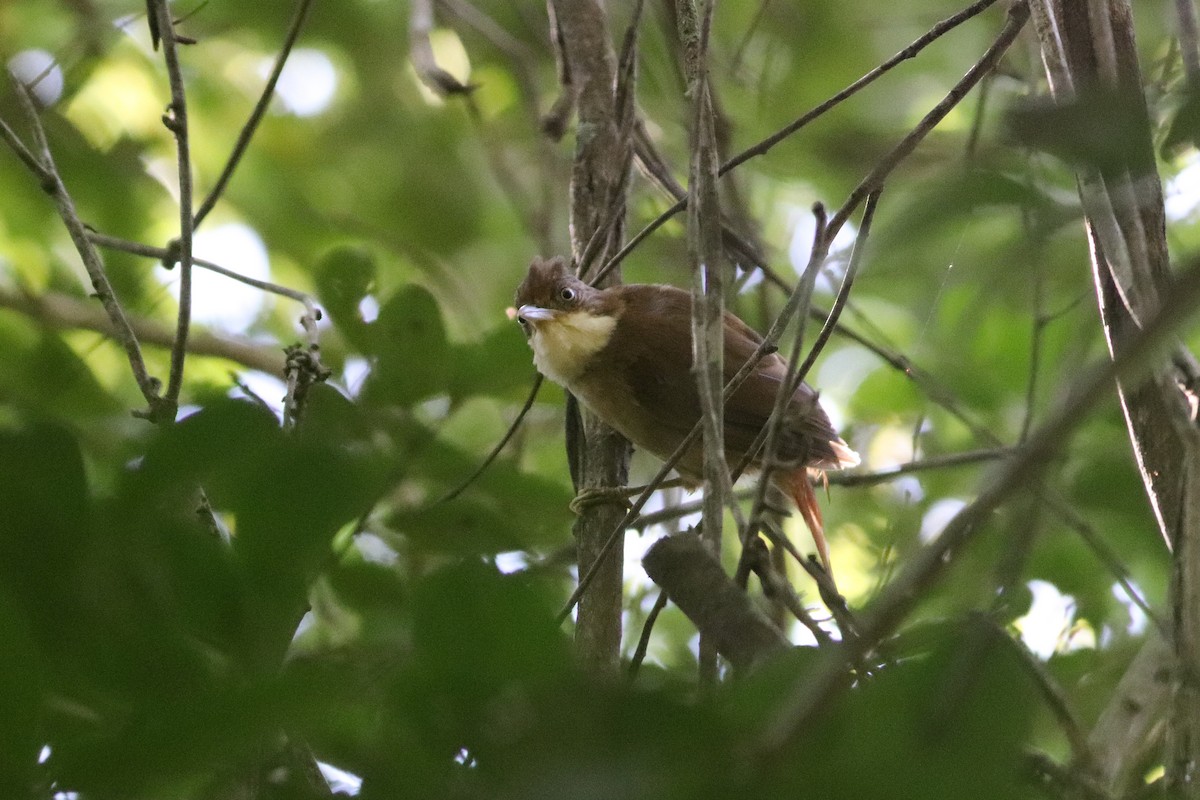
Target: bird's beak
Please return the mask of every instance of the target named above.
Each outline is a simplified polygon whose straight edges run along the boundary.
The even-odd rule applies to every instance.
[[[527,304],[521,306],[517,311],[517,319],[530,322],[540,322],[554,319],[558,312],[552,309]]]

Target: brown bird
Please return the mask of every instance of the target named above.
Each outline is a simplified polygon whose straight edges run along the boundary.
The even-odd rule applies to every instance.
[[[526,334],[537,370],[569,391],[602,420],[639,447],[665,461],[700,420],[701,405],[692,366],[691,294],[667,285],[628,284],[605,289],[594,289],[574,275],[560,257],[547,260],[535,259],[516,293],[516,317]],[[773,470],[772,481],[792,498],[810,530],[824,567],[832,574],[821,514],[808,472],[856,466],[860,457],[838,436],[812,388],[802,383],[789,400],[777,439],[777,453],[786,466]],[[771,415],[779,386],[786,376],[787,364],[778,354],[768,354],[724,406],[724,441],[726,457],[734,464],[744,456]],[[735,315],[724,313],[724,376],[726,383],[751,358],[763,340],[761,336]],[[686,482],[699,484],[703,468],[703,447],[698,440],[675,466]],[[750,465],[760,467],[758,458]]]

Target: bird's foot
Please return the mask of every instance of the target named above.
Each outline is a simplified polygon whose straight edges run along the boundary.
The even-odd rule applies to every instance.
[[[629,491],[626,487],[592,487],[581,489],[568,505],[571,511],[577,515],[581,515],[586,509],[597,505],[614,504],[628,510],[631,506]]]

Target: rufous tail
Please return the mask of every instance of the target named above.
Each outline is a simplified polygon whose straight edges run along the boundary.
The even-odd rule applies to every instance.
[[[787,472],[777,473],[776,480],[794,501],[811,534],[822,564],[826,572],[833,578],[832,566],[827,542],[824,531],[821,511],[813,488],[808,476],[808,469],[800,468]]]

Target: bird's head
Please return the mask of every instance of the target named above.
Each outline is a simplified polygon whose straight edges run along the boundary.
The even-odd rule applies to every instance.
[[[585,369],[588,361],[608,343],[616,324],[619,311],[611,295],[588,285],[573,274],[563,258],[536,259],[531,264],[527,275],[517,289],[515,300],[515,318],[524,331],[534,353],[534,363],[544,375],[566,386]]]
[[[575,276],[561,257],[546,259],[537,258],[531,263],[528,273],[516,291],[516,319],[528,337],[538,330],[577,310],[582,310],[588,300],[593,300],[598,292]]]

